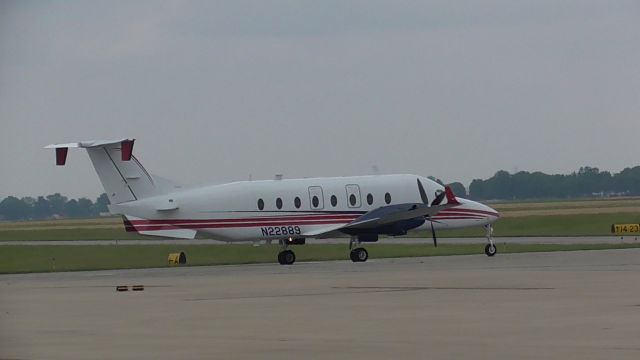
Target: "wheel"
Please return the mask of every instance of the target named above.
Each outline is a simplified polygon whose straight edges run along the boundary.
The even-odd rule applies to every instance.
[[[497,249],[495,245],[493,244],[487,244],[485,247],[485,254],[490,257],[494,256],[497,252]]]
[[[350,253],[350,258],[352,261],[353,262],[358,262],[355,252],[355,250],[352,250]]]
[[[284,250],[286,251],[281,251],[278,255],[278,262],[282,265],[290,265],[294,263],[296,258],[294,252],[290,250]]]
[[[362,248],[356,248],[351,251],[350,256],[351,260],[354,262],[365,262],[368,258],[368,253],[366,249]]]

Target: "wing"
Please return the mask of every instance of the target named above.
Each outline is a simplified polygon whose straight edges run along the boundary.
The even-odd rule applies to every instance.
[[[346,234],[363,233],[384,227],[387,227],[404,221],[418,218],[431,217],[445,209],[460,205],[450,188],[445,186],[446,204],[429,205],[425,203],[410,203],[398,204],[380,207],[366,213],[348,224],[340,225],[336,225],[302,234],[305,236],[316,237],[320,238]]]

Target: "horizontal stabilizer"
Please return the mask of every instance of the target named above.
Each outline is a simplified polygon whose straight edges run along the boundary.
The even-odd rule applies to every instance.
[[[194,239],[198,231],[190,229],[184,229],[169,225],[156,225],[147,220],[130,216],[123,216],[123,220],[126,232],[136,232],[140,234],[154,236],[185,239]]]
[[[45,146],[46,149],[56,149],[56,165],[60,166],[65,165],[68,151],[69,148],[95,148],[106,147],[112,145],[120,145],[119,149],[121,154],[121,161],[130,161],[132,156],[133,146],[136,139],[120,139],[118,140],[91,140],[72,143],[57,144],[53,144]]]

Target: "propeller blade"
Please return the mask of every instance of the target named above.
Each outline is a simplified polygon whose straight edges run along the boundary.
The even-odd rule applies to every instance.
[[[442,191],[440,191],[437,195],[436,197],[431,204],[431,206],[439,205],[445,197],[446,195],[446,193]]]
[[[437,241],[436,234],[433,224],[433,222],[429,222],[431,223],[431,229],[434,245],[434,247],[437,247]]]
[[[429,204],[428,198],[424,188],[420,180],[418,179],[417,178],[417,183],[421,199],[424,204],[427,205]]]

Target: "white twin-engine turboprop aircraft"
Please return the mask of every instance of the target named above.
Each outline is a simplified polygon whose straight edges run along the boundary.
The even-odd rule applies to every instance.
[[[165,179],[149,174],[132,153],[134,139],[96,140],[45,146],[56,149],[56,165],[65,165],[68,148],[86,148],[111,204],[109,208],[112,213],[122,214],[126,230],[148,235],[192,239],[201,231],[217,239],[228,241],[278,240],[281,246],[278,258],[280,264],[294,264],[296,255],[288,246],[305,244],[305,238],[324,238],[349,235],[350,259],[355,262],[367,261],[368,253],[359,243],[377,241],[380,235],[400,236],[411,230],[430,229],[436,247],[436,230],[486,226],[488,242],[484,252],[489,256],[496,255],[491,226],[499,217],[498,212],[488,206],[469,200],[455,197],[451,189],[426,178],[414,175],[387,175],[254,181],[247,181],[193,188],[183,188]]]

